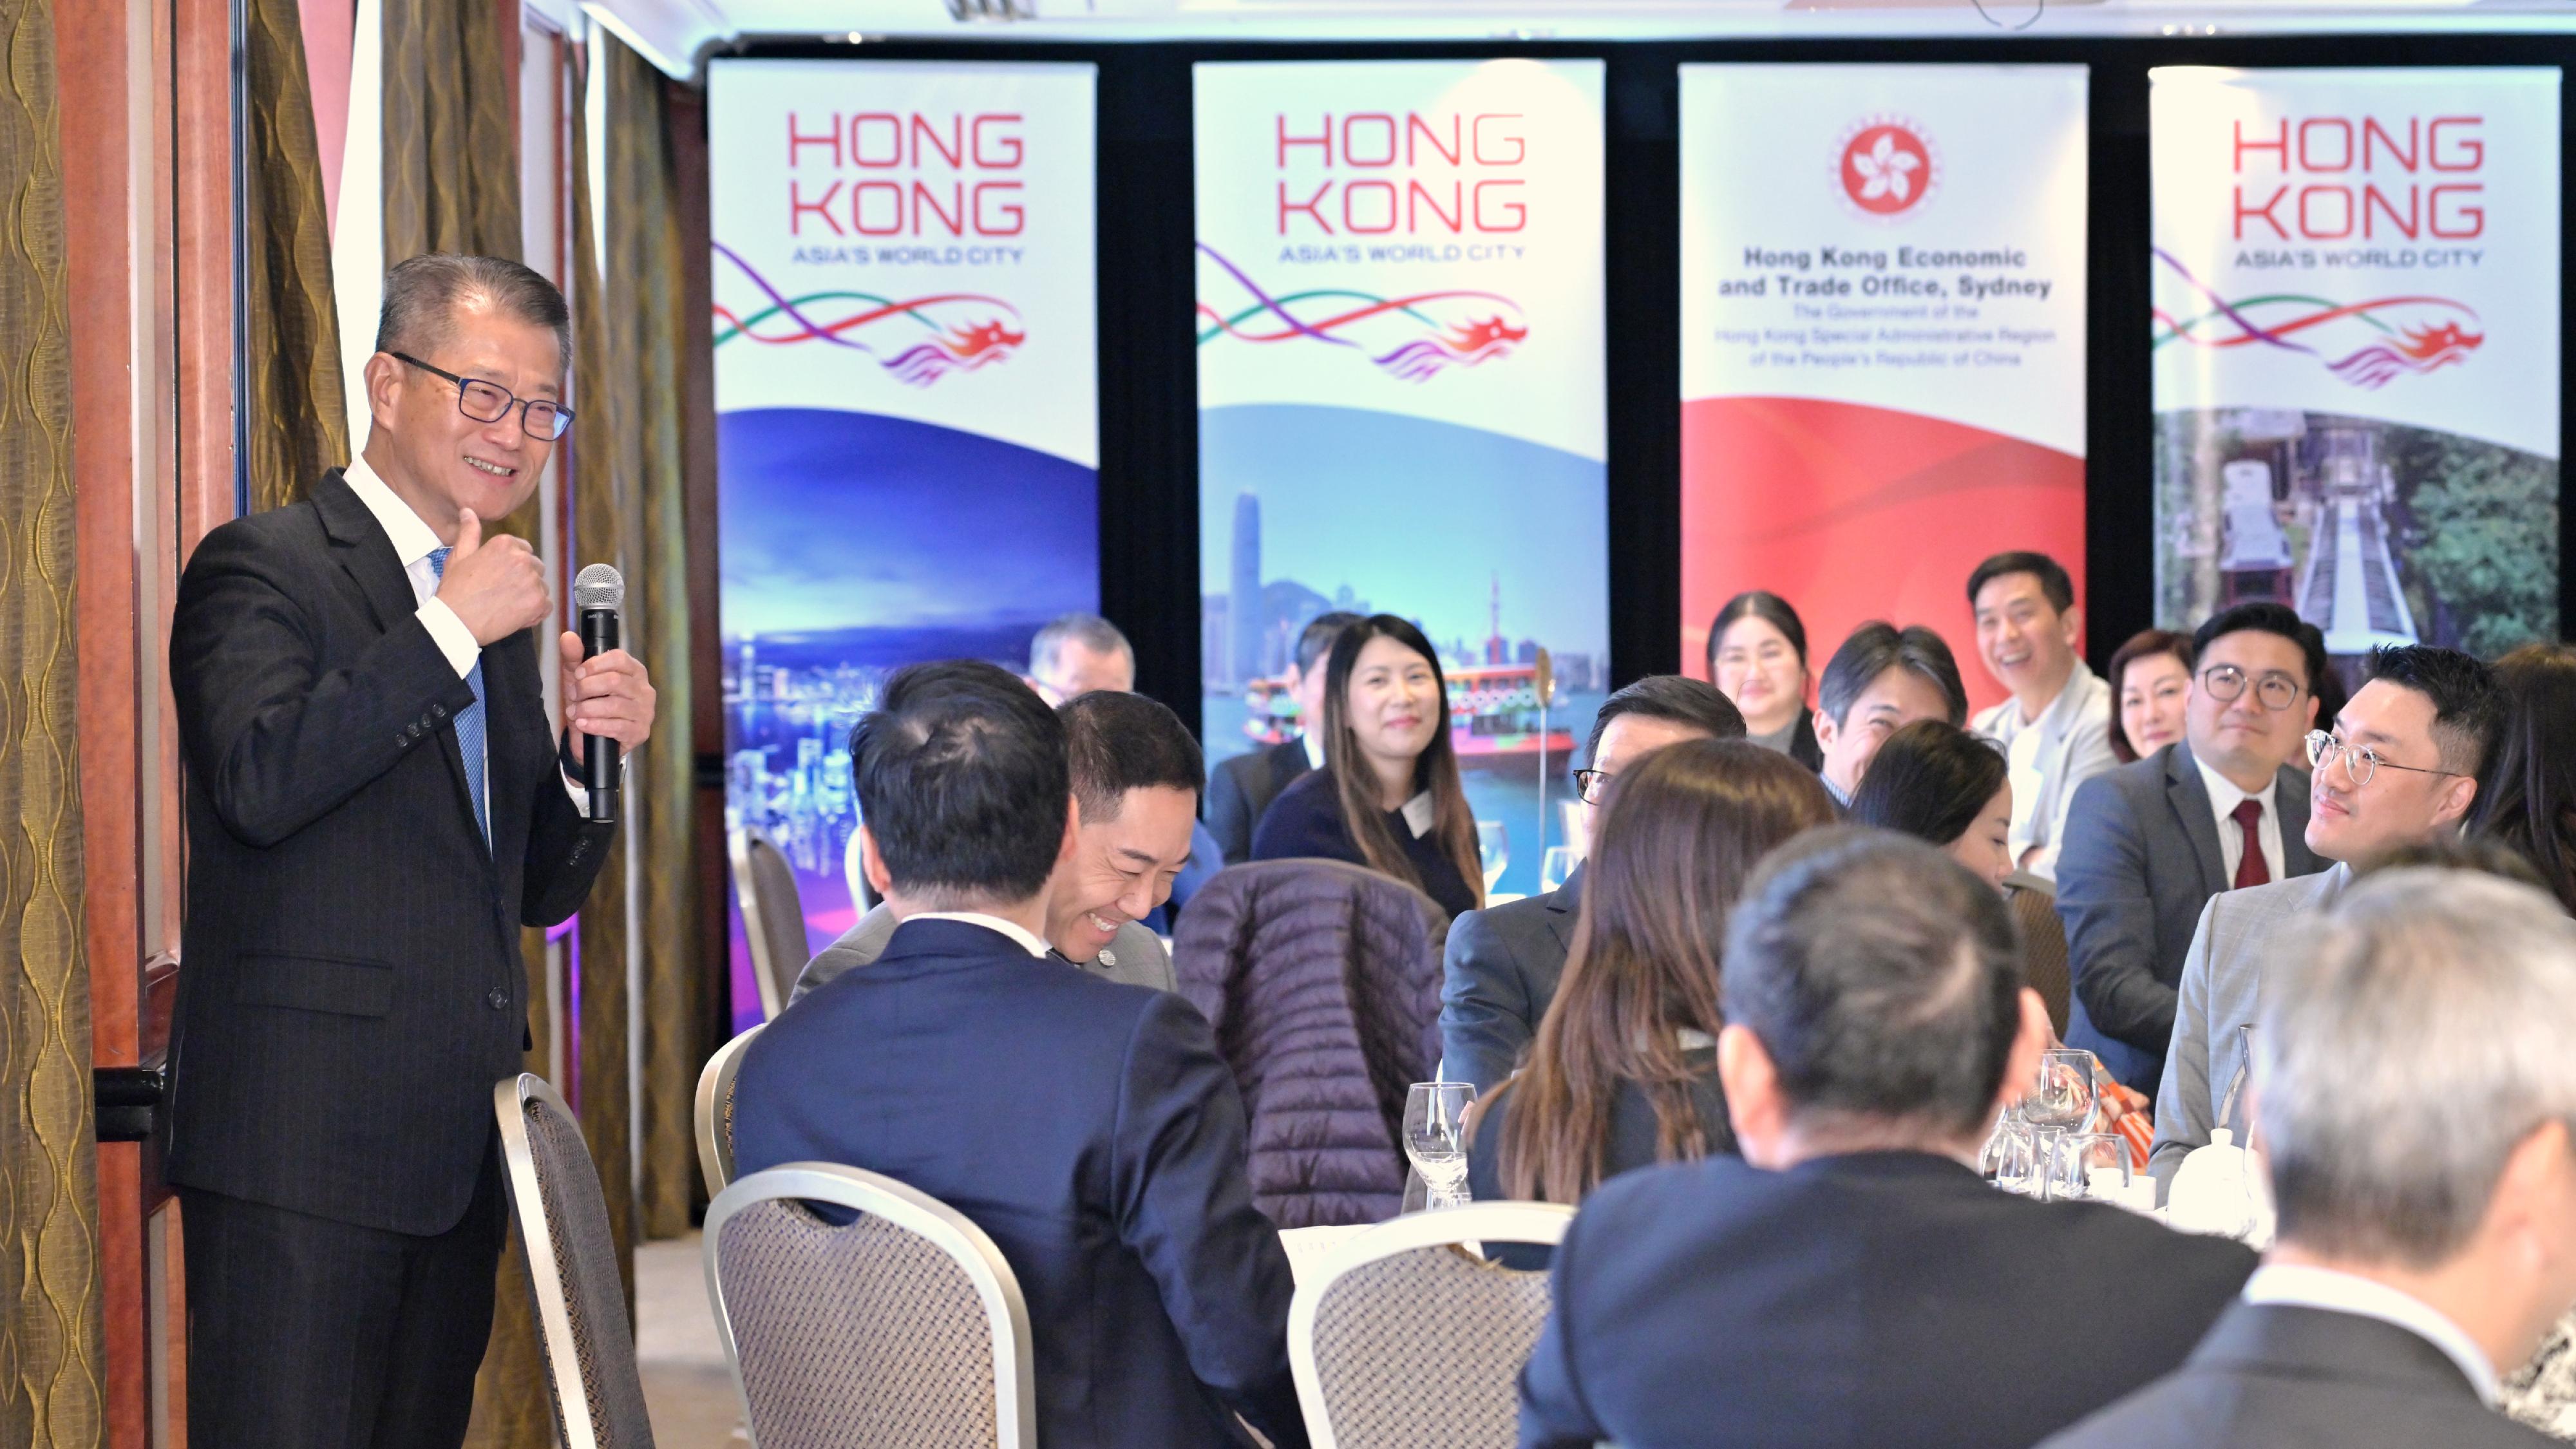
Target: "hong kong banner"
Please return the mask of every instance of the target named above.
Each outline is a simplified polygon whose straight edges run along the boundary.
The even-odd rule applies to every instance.
[[[2082,66],[1688,65],[1680,73],[1683,669],[1713,669],[1713,617],[1739,591],[1770,590],[1798,609],[1811,650],[1810,679],[1853,626],[1873,618],[1935,627],[1957,651],[1972,700],[1982,707],[2004,692],[1977,663],[1966,581],[1978,560],[2007,548],[2045,551],[2084,580],[2087,72]]]
[[[2158,622],[2183,628],[2240,599],[2291,602],[2348,671],[2374,645],[2423,641],[2491,655],[2558,631],[2561,189],[2559,70],[2553,68],[2298,70],[2167,68],[2151,72],[2156,562]]]
[[[1094,68],[1088,65],[718,60],[710,66],[710,178],[728,810],[734,825],[764,830],[792,862],[811,941],[827,943],[855,920],[848,861],[857,818],[846,737],[893,667],[929,658],[978,657],[1022,669],[1032,633],[1054,614],[1097,606]]]
[[[1324,610],[1395,614],[1416,622],[1438,650],[1469,799],[1488,830],[1488,874],[1505,893],[1553,882],[1546,847],[1563,847],[1569,756],[1601,695],[1608,650],[1603,287],[1603,68],[1598,61],[1203,63],[1195,68],[1196,315],[1200,416],[1204,725],[1210,764],[1305,730],[1285,681],[1303,625]],[[1553,694],[1540,694],[1540,652],[1548,655]]]

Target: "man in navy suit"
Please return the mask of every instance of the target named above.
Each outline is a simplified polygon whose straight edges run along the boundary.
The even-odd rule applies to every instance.
[[[2178,1365],[2253,1272],[2254,1255],[2234,1242],[2185,1236],[2107,1203],[2037,1202],[1989,1187],[1974,1164],[1999,1109],[2033,1081],[2051,1026],[2040,996],[2022,985],[2014,926],[2000,895],[1936,847],[1886,832],[1834,827],[1784,846],[1752,879],[1730,922],[1722,975],[1721,1079],[1742,1154],[1632,1172],[1603,1184],[1584,1204],[1555,1255],[1553,1311],[1522,1377],[1521,1445],[1568,1449],[1609,1439],[1629,1449],[1681,1446],[2027,1446]]]
[[[1445,946],[1443,999],[1440,1018],[1445,1078],[1472,1082],[1480,1095],[1512,1074],[1532,1039],[1562,976],[1581,899],[1582,869],[1578,866],[1558,890],[1461,915],[1454,921]],[[1610,695],[1598,709],[1586,752],[1591,767],[1576,774],[1588,821],[1597,823],[1599,803],[1612,778],[1639,758],[1670,743],[1702,738],[1743,740],[1747,726],[1734,704],[1708,682],[1668,675],[1644,678]]]
[[[1288,691],[1296,703],[1301,733],[1279,743],[1223,760],[1211,774],[1205,804],[1206,827],[1229,864],[1250,861],[1252,834],[1268,806],[1291,782],[1324,765],[1322,729],[1325,663],[1340,632],[1361,617],[1345,611],[1327,611],[1305,624],[1287,673]]]
[[[2259,600],[2214,615],[2195,633],[2185,738],[2141,760],[2087,780],[2074,792],[2057,869],[2057,906],[2065,925],[2073,980],[2068,1045],[2093,1051],[2117,1080],[2152,1097],[2163,1073],[2186,953],[2208,900],[2223,891],[2317,873],[2327,864],[2306,846],[2309,777],[2282,764],[2317,720],[2315,685],[2328,666],[2321,636],[2285,604]]]
[[[1306,1443],[1287,1363],[1284,1326],[1293,1284],[1277,1232],[1250,1199],[1244,1109],[1205,1020],[1178,995],[1109,981],[1047,956],[1048,881],[1077,847],[1064,725],[1024,683],[989,663],[953,662],[902,669],[851,735],[865,873],[901,921],[878,961],[815,990],[747,1047],[734,1098],[737,1164],[745,1174],[790,1161],[827,1161],[887,1174],[958,1209],[994,1238],[1026,1297],[1031,1317],[1040,1439],[1051,1448],[1231,1445],[1236,1413],[1279,1446]]]

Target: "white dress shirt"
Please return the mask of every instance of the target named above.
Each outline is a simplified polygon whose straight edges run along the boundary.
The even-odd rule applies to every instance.
[[[2241,802],[2250,799],[2258,802],[2262,811],[2257,836],[2270,881],[2283,880],[2284,852],[2279,813],[2276,807],[2277,775],[2258,794],[2243,791],[2215,769],[2195,757],[2194,761],[2209,795],[2223,857],[2223,878],[2232,885],[2243,860],[2244,833],[2232,816]]]
[[[1302,734],[1301,740],[1305,757],[1311,770],[1320,771],[1325,768],[1325,749],[1318,732],[1311,729]]]
[[[2373,1318],[2415,1333],[2442,1351],[2459,1368],[2484,1404],[2494,1408],[2498,1395],[2497,1373],[2483,1350],[2456,1323],[2423,1301],[2392,1287],[2353,1274],[2307,1265],[2265,1264],[2250,1277],[2240,1295],[2247,1304],[2296,1306]]]
[[[908,920],[939,920],[960,922],[983,927],[1003,934],[1035,957],[1045,957],[1049,952],[1048,944],[1019,924],[991,915],[973,912],[919,912],[903,919]]]

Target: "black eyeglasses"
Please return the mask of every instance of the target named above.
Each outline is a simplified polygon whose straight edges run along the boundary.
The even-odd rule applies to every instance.
[[[568,430],[574,417],[573,411],[547,399],[519,400],[507,389],[494,382],[450,373],[402,352],[389,353],[398,360],[458,385],[458,411],[472,420],[485,423],[498,423],[507,417],[515,405],[521,412],[523,431],[531,438],[550,442],[560,439]]]
[[[1608,772],[1596,769],[1582,769],[1574,772],[1573,777],[1576,784],[1579,798],[1586,804],[1600,804],[1600,791],[1612,777]]]
[[[2253,681],[2258,700],[2264,709],[2274,712],[2286,711],[2297,701],[2304,687],[2284,673],[2270,672]],[[2248,683],[2248,676],[2235,665],[2217,665],[2203,671],[2200,677],[2203,688],[2214,698],[2223,702],[2232,702],[2241,697]]]

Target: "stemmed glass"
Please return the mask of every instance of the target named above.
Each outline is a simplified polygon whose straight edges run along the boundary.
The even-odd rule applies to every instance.
[[[1468,1166],[1465,1118],[1474,1094],[1473,1085],[1465,1082],[1413,1083],[1408,1090],[1403,1125],[1404,1150],[1427,1187],[1426,1210],[1465,1205],[1471,1198],[1466,1186]]]
[[[1480,858],[1486,886],[1489,892],[1495,889],[1507,868],[1509,860],[1508,828],[1500,821],[1478,820],[1476,825]]]
[[[1553,892],[1563,887],[1573,870],[1573,851],[1568,845],[1548,846],[1543,853],[1540,884],[1542,892]]]
[[[2053,1199],[2092,1199],[2117,1202],[2125,1197],[2132,1178],[2132,1163],[2126,1138],[2114,1133],[2069,1132],[2058,1138],[2056,1153],[2049,1166],[2049,1197]]]
[[[2021,1115],[2037,1132],[2037,1162],[2042,1170],[2040,1198],[2049,1197],[2053,1181],[2047,1170],[2055,1155],[2058,1139],[2083,1127],[2093,1117],[2095,1056],[2087,1050],[2059,1049],[2044,1053],[2035,1087],[2021,1102]]]
[[[2019,1103],[2003,1110],[1981,1153],[1980,1172],[1989,1182],[2002,1190],[2023,1195],[2036,1195],[2035,1132],[2022,1117]]]

